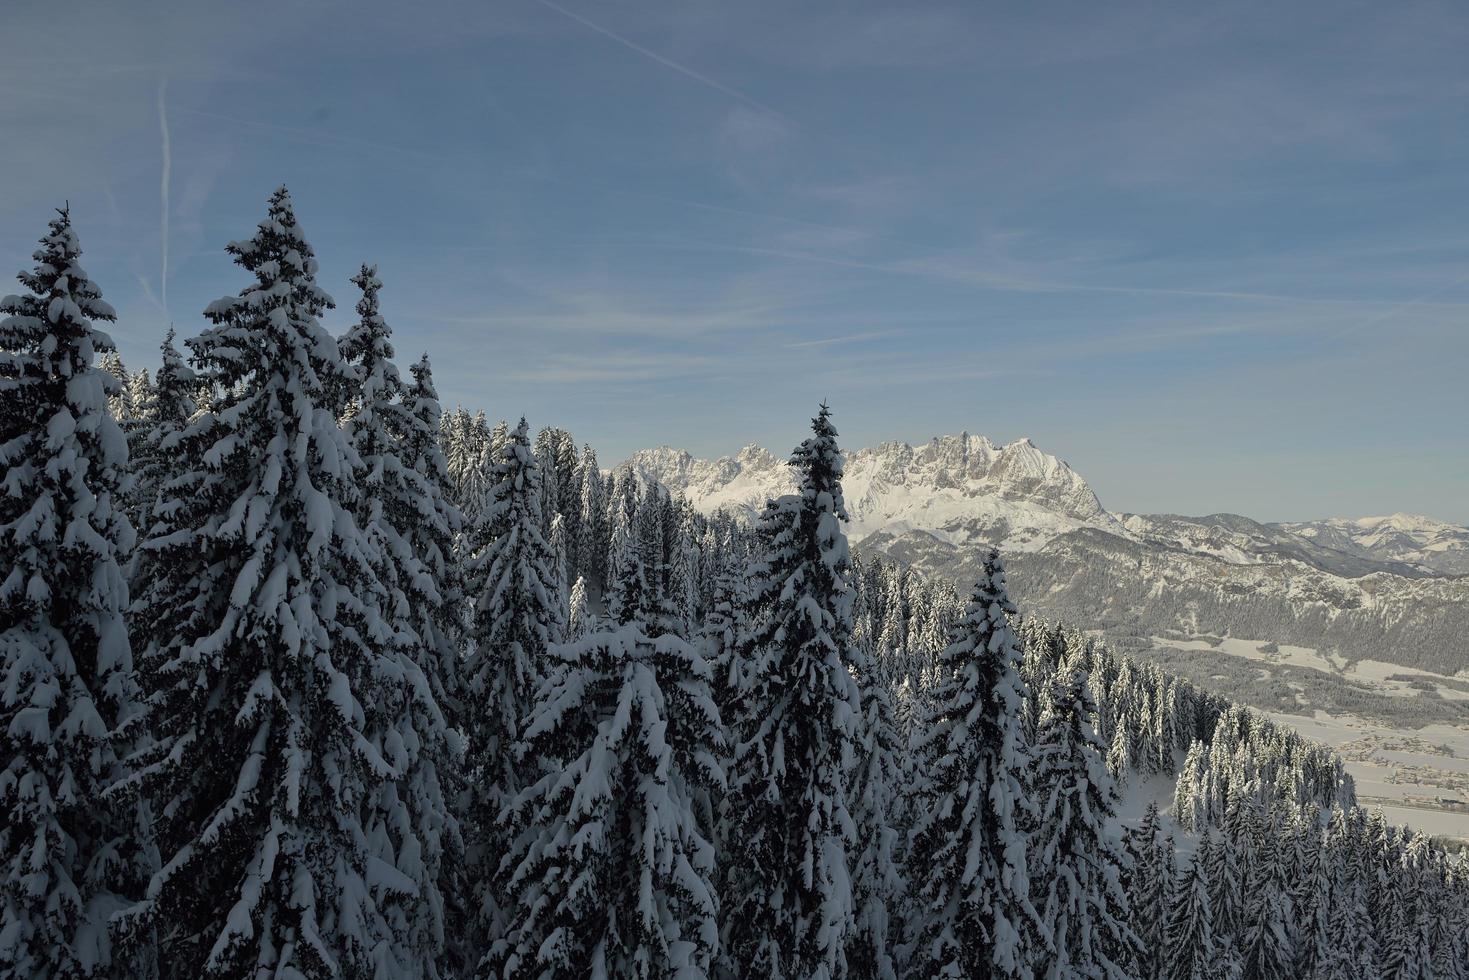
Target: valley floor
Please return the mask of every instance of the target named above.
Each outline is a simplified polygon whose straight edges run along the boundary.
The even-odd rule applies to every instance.
[[[1154,636],[1151,648],[1132,651],[1215,691],[1259,709],[1269,717],[1337,750],[1345,761],[1363,805],[1384,810],[1389,820],[1436,835],[1469,840],[1469,681],[1377,661],[1343,662],[1309,648],[1235,638]],[[1329,704],[1331,711],[1311,706]]]

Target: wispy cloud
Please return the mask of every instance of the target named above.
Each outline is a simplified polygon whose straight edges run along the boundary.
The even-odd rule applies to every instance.
[[[789,123],[793,122],[784,113],[743,92],[645,47],[624,36],[594,22],[549,0],[536,0],[536,2],[641,55],[704,86],[743,103],[750,107]]]
[[[161,145],[160,203],[161,207],[160,224],[160,302],[164,315],[168,316],[169,245],[170,237],[170,184],[172,156],[166,97],[167,77],[163,75],[158,83],[157,103]]]
[[[782,346],[791,349],[810,349],[858,343],[863,341],[893,337],[899,335],[899,331],[891,330],[873,331],[787,343]]]

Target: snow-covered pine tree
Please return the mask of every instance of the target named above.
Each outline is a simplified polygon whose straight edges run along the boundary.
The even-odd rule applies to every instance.
[[[1289,980],[1296,975],[1293,969],[1293,952],[1286,930],[1293,917],[1284,885],[1280,849],[1280,828],[1267,812],[1263,814],[1252,799],[1245,803],[1245,831],[1251,838],[1252,866],[1247,869],[1244,957],[1244,977],[1248,980]]]
[[[123,426],[133,418],[133,408],[130,400],[129,383],[131,378],[118,351],[115,347],[109,350],[98,351],[95,361],[96,369],[113,379],[106,384],[106,408],[113,420]]]
[[[1173,908],[1175,869],[1171,864],[1171,842],[1164,839],[1156,803],[1150,801],[1140,826],[1128,836],[1128,848],[1132,857],[1132,869],[1128,879],[1128,891],[1132,926],[1139,940],[1142,952],[1137,961],[1136,972],[1138,980],[1154,980],[1165,975],[1163,971],[1167,949],[1166,927],[1169,910]]]
[[[1221,955],[1238,955],[1242,958],[1245,932],[1244,911],[1244,878],[1239,861],[1239,855],[1232,841],[1226,836],[1220,836],[1217,842],[1219,846],[1207,851],[1201,850],[1199,860],[1203,863],[1215,925],[1215,934],[1221,946]]]
[[[547,543],[550,550],[556,590],[569,601],[571,584],[567,577],[569,540],[566,523],[562,514],[557,513],[549,521],[550,526]],[[566,639],[563,622],[563,632],[553,637],[553,642],[562,642]]]
[[[568,602],[568,611],[566,632],[567,642],[575,642],[581,639],[590,631],[592,614],[589,603],[586,581],[583,577],[578,577],[571,590]]]
[[[667,568],[664,604],[666,612],[666,631],[687,639],[693,635],[698,615],[696,578],[697,550],[690,536],[690,531],[683,509],[679,508],[673,531],[666,539],[669,556]]]
[[[424,600],[413,604],[415,627],[424,655],[423,669],[434,686],[434,693],[452,728],[462,731],[464,710],[460,661],[464,584],[454,542],[463,529],[463,517],[448,495],[447,462],[437,437],[442,412],[427,353],[409,369],[411,379],[402,394],[405,413],[396,417],[408,427],[398,435],[403,466],[415,475],[419,496],[416,508],[403,511],[401,532],[425,579],[418,589]]]
[[[360,290],[358,320],[339,341],[340,355],[349,369],[343,394],[350,410],[343,427],[357,458],[354,510],[378,579],[387,592],[381,607],[389,640],[382,646],[386,671],[374,678],[378,689],[366,706],[368,739],[398,775],[365,802],[364,824],[370,856],[401,876],[380,902],[396,933],[405,936],[405,959],[433,977],[446,953],[447,922],[462,923],[463,914],[445,914],[445,905],[462,897],[459,887],[445,888],[458,865],[463,840],[449,801],[456,787],[463,740],[449,727],[439,703],[447,689],[458,688],[450,672],[457,667],[441,630],[447,625],[440,615],[442,570],[428,567],[417,550],[440,547],[454,517],[436,498],[435,485],[405,455],[411,439],[419,442],[437,430],[437,419],[417,418],[410,407],[394,358],[390,329],[379,308],[380,281],[373,266],[363,265],[352,281]]]
[[[133,635],[144,640],[142,663],[156,748],[138,773],[155,804],[164,861],[141,902],[120,924],[129,935],[151,923],[161,937],[161,961],[168,977],[419,975],[411,933],[385,911],[407,902],[413,884],[371,857],[362,810],[400,777],[371,741],[373,707],[397,671],[370,544],[352,519],[360,461],[335,418],[334,396],[349,376],[334,342],[317,319],[333,302],[315,282],[317,265],[283,186],[274,193],[253,237],[227,247],[252,280],[239,294],[215,301],[204,312],[214,325],[189,344],[214,393],[209,411],[191,422],[177,443],[186,468],[164,490],[153,535],[145,542]]]
[[[477,926],[469,947],[487,948],[504,931],[493,877],[507,843],[501,830],[501,808],[541,776],[543,761],[517,749],[534,702],[535,690],[550,666],[550,645],[564,630],[566,598],[558,591],[560,578],[542,528],[540,476],[530,444],[528,424],[523,418],[501,446],[491,472],[487,505],[468,534],[471,551],[466,570],[466,592],[474,603],[468,656],[463,665],[466,699],[476,707],[465,715],[469,748],[466,762],[467,794],[461,813],[468,848],[467,871],[476,891],[473,901]]]
[[[667,634],[684,635],[687,625],[673,603],[669,585],[669,544],[666,533],[667,523],[663,518],[668,502],[666,492],[656,484],[648,486],[638,505],[634,526],[643,578],[640,600],[634,620],[651,636]],[[631,615],[625,600],[623,616]]]
[[[151,416],[154,387],[148,369],[144,367],[131,374],[127,381],[126,390],[126,400],[133,419],[138,420],[146,420]]]
[[[701,653],[712,672],[711,691],[723,718],[734,717],[733,699],[736,693],[744,689],[743,652],[747,650],[749,600],[744,565],[741,557],[723,549],[711,556],[713,583],[708,614],[701,625],[697,640]]]
[[[196,375],[184,362],[174,343],[175,331],[170,327],[161,346],[162,361],[152,392],[145,423],[134,428],[129,435],[135,482],[129,498],[132,516],[140,534],[146,536],[153,522],[153,506],[170,478],[178,473],[178,437],[198,408],[194,399],[199,384]]]
[[[713,846],[696,816],[695,800],[723,781],[718,761],[720,720],[708,690],[709,670],[695,650],[676,636],[649,639],[636,625],[611,628],[556,650],[560,665],[541,687],[526,732],[522,753],[566,760],[523,789],[503,812],[517,832],[496,881],[509,900],[506,931],[482,961],[479,976],[501,980],[666,980],[709,977],[718,942]]]
[[[634,528],[620,525],[613,533],[606,594],[606,606],[609,619],[621,625],[646,622],[651,618],[650,605],[650,585],[638,537]]]
[[[118,383],[95,365],[96,354],[114,352],[112,341],[92,321],[114,321],[114,312],[80,265],[80,246],[67,209],[61,209],[41,240],[34,269],[18,275],[28,294],[0,299],[0,597],[0,840],[0,977],[25,979],[142,975],[143,965],[112,949],[106,922],[152,871],[138,806],[121,799],[103,799],[104,790],[121,775],[139,697],[125,617],[130,598],[123,570],[135,536],[121,505],[129,467],[125,439],[106,406]]]
[[[737,556],[719,550],[709,559],[719,567],[713,572],[716,578],[709,610],[695,639],[695,644],[711,673],[710,692],[722,719],[733,714],[732,697],[740,688],[739,654],[748,632],[744,569]],[[728,844],[721,836],[731,825],[731,819],[725,808],[729,801],[722,792],[707,801],[717,851],[723,854]],[[720,762],[727,773],[731,767],[730,741],[726,730],[722,745],[725,753]],[[721,876],[729,869],[722,859],[718,872]]]
[[[607,579],[607,555],[610,545],[602,475],[598,467],[596,454],[590,445],[584,445],[578,469],[580,480],[578,507],[580,511],[578,524],[579,538],[577,546],[578,572],[600,594],[605,591]]]
[[[849,807],[857,834],[852,859],[852,884],[856,926],[848,938],[848,976],[856,980],[896,980],[899,966],[895,952],[901,937],[900,927],[906,907],[905,883],[900,872],[898,832],[894,822],[898,795],[906,788],[892,694],[871,657],[854,645],[853,667],[859,689],[862,712],[857,743],[857,764],[849,789]]]
[[[1031,902],[1024,820],[1031,806],[1024,789],[1031,754],[1021,729],[1021,706],[1026,693],[1018,672],[1020,654],[1008,618],[1013,612],[998,551],[989,551],[962,620],[954,627],[952,642],[940,653],[929,707],[920,718],[914,746],[914,769],[919,775],[909,873],[915,898],[910,976],[1028,978],[1047,941],[1044,928]]]
[[[725,954],[731,969],[744,976],[838,980],[847,976],[846,943],[855,926],[849,862],[855,833],[846,798],[862,705],[851,669],[851,564],[842,522],[847,518],[841,490],[842,459],[826,405],[813,421],[813,434],[792,453],[800,490],[770,503],[760,520],[765,552],[754,568],[754,604],[760,612],[749,642],[750,676],[735,702],[733,773],[727,810],[733,820],[725,835],[732,865],[726,878]]]
[[[1128,924],[1129,910],[1121,879],[1129,861],[1114,829],[1116,790],[1103,761],[1106,748],[1089,724],[1095,709],[1089,691],[1088,672],[1073,655],[1057,673],[1038,724],[1034,784],[1042,797],[1031,852],[1034,856],[1032,900],[1054,940],[1054,952],[1043,957],[1041,975],[1051,980],[1087,977],[1102,980],[1131,980],[1139,942]]]
[[[1289,838],[1292,849],[1289,885],[1294,927],[1294,977],[1310,977],[1317,973],[1319,964],[1329,959],[1329,926],[1331,891],[1331,872],[1321,830],[1320,808],[1313,803],[1296,812],[1296,819]]]
[[[1204,868],[1204,853],[1220,844],[1212,829],[1206,829],[1195,859],[1179,888],[1178,900],[1168,910],[1166,926],[1162,934],[1165,945],[1161,951],[1162,975],[1167,980],[1228,980],[1220,969],[1220,961]]]

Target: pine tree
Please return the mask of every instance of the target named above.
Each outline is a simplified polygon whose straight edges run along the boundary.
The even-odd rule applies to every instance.
[[[578,572],[599,594],[605,590],[607,581],[607,556],[610,545],[603,481],[595,453],[589,444],[583,450],[579,466],[580,483],[579,494],[580,518],[578,522],[579,538],[577,549]]]
[[[570,592],[566,633],[568,642],[575,642],[581,639],[590,631],[592,614],[590,609],[585,578],[578,577]]]
[[[135,536],[121,505],[129,466],[125,439],[106,406],[118,383],[95,365],[97,353],[115,353],[111,339],[92,323],[116,318],[80,264],[80,247],[67,210],[61,209],[34,254],[36,268],[18,275],[29,294],[0,300],[0,550],[0,810],[0,974],[21,979],[132,975],[143,967],[112,951],[106,920],[149,873],[150,858],[138,807],[102,794],[122,774],[139,696],[125,620],[130,595],[122,570]]]
[[[558,594],[569,599],[571,584],[566,575],[568,564],[568,536],[563,515],[558,513],[551,518],[547,542],[550,551],[555,588]],[[553,637],[554,642],[563,642],[566,638],[564,631],[565,621],[563,621],[563,632]]]
[[[859,651],[853,656],[862,709],[857,750],[857,765],[849,791],[849,805],[857,835],[853,853],[852,886],[855,909],[854,933],[849,934],[847,956],[849,976],[857,980],[897,980],[897,964],[893,949],[900,936],[898,928],[905,905],[904,884],[899,872],[897,831],[894,825],[897,796],[903,788],[899,743],[891,692],[869,658]]]
[[[541,774],[537,758],[519,753],[519,741],[530,714],[536,688],[548,668],[550,644],[564,631],[565,607],[552,552],[542,532],[540,476],[529,441],[527,424],[523,418],[501,446],[493,468],[487,506],[470,532],[471,557],[466,568],[467,592],[474,602],[470,652],[464,664],[465,696],[476,709],[466,717],[470,749],[467,758],[468,797],[461,811],[468,845],[467,868],[474,885],[478,935],[473,942],[484,944],[499,937],[504,929],[493,878],[506,843],[500,829],[501,809],[526,786],[536,783]]]
[[[1244,957],[1244,980],[1286,980],[1293,976],[1293,953],[1286,930],[1292,916],[1283,884],[1282,862],[1279,847],[1279,828],[1269,814],[1262,813],[1253,798],[1241,802],[1241,834],[1249,843],[1244,850],[1248,863],[1245,869],[1246,899]]]
[[[1321,832],[1319,808],[1313,804],[1299,812],[1296,826],[1291,836],[1293,847],[1291,899],[1296,940],[1293,944],[1295,950],[1294,975],[1298,977],[1310,977],[1316,974],[1321,963],[1329,960],[1330,933],[1331,875]]]
[[[1180,889],[1179,901],[1170,908],[1163,937],[1165,944],[1162,950],[1162,976],[1170,980],[1222,980],[1218,948],[1204,870],[1204,854],[1219,844],[1212,830],[1207,830],[1197,855]]]
[[[124,428],[135,416],[129,396],[129,385],[132,377],[127,370],[118,351],[114,348],[98,351],[95,359],[97,371],[109,376],[112,381],[105,382],[106,392],[105,402],[107,411],[114,421]]]
[[[1106,980],[1129,980],[1139,941],[1128,926],[1129,912],[1122,879],[1128,856],[1110,826],[1115,819],[1115,788],[1103,762],[1105,747],[1088,722],[1095,709],[1089,690],[1087,671],[1075,657],[1064,664],[1054,682],[1038,725],[1035,784],[1043,793],[1032,852],[1035,856],[1033,900],[1054,940],[1054,957],[1046,957],[1046,978],[1097,977]]]
[[[280,187],[253,237],[227,247],[253,282],[206,308],[213,325],[189,345],[215,391],[209,411],[191,422],[178,441],[185,468],[165,489],[153,535],[145,542],[134,636],[146,639],[143,663],[156,748],[138,774],[155,802],[165,863],[121,927],[131,933],[150,925],[160,932],[163,964],[169,977],[297,976],[414,975],[412,939],[390,910],[411,906],[411,885],[373,859],[362,810],[401,777],[372,741],[385,679],[398,673],[371,544],[352,518],[360,460],[336,421],[334,399],[350,376],[318,318],[333,302],[315,283],[316,261],[296,221],[289,194]]]
[[[422,582],[418,587],[420,599],[412,605],[424,658],[423,669],[429,676],[435,695],[453,728],[464,728],[463,680],[460,674],[460,645],[465,585],[453,543],[463,530],[463,518],[448,495],[448,465],[437,436],[442,411],[426,353],[410,369],[411,381],[402,394],[405,413],[397,417],[408,427],[398,435],[403,465],[414,477],[420,496],[417,507],[400,514],[401,532],[417,562]]]
[[[823,405],[813,424],[813,434],[791,456],[801,491],[768,504],[760,524],[765,553],[755,569],[755,604],[761,614],[750,635],[750,677],[738,697],[729,811],[734,821],[727,833],[733,865],[726,879],[725,956],[745,976],[839,980],[849,973],[844,949],[855,924],[849,865],[855,832],[847,804],[847,774],[853,761],[861,703],[851,670],[851,559],[842,525],[846,517],[840,482],[842,463],[828,409]]]
[[[914,745],[916,771],[921,773],[910,864],[916,899],[911,976],[1026,977],[1041,950],[1033,948],[1032,938],[1038,935],[1043,949],[1045,930],[1030,899],[1026,836],[1022,830],[1031,806],[1024,792],[1025,772],[1031,757],[1019,722],[1025,690],[1018,673],[1019,651],[1007,617],[1014,614],[998,552],[989,551],[963,618],[955,627],[952,641],[939,656],[937,683]]]
[[[1175,869],[1172,865],[1171,841],[1165,841],[1162,835],[1156,802],[1149,802],[1140,826],[1128,837],[1128,847],[1132,857],[1132,871],[1128,883],[1128,893],[1134,931],[1138,937],[1142,952],[1135,969],[1139,980],[1152,980],[1161,976],[1167,947],[1166,933],[1168,912],[1173,906]]]
[[[1214,913],[1215,932],[1222,945],[1231,948],[1242,942],[1245,936],[1244,913],[1244,883],[1235,849],[1230,839],[1222,837],[1217,840],[1219,846],[1208,851],[1201,851],[1200,859],[1203,863],[1209,889],[1210,905]]]
[[[134,488],[129,497],[129,509],[140,532],[146,535],[152,525],[154,503],[164,491],[166,482],[178,474],[179,437],[198,408],[195,399],[198,380],[174,345],[175,332],[170,328],[161,346],[162,361],[153,390],[145,423],[128,433],[135,477]]]
[[[634,528],[619,526],[613,533],[606,598],[607,614],[612,621],[622,625],[647,622],[653,618],[651,587],[639,538]]]
[[[700,628],[698,639],[702,654],[712,671],[712,692],[723,717],[733,717],[733,696],[744,687],[741,651],[748,629],[748,597],[745,590],[744,571],[733,556],[721,554],[714,558],[713,583],[709,611]]]
[[[500,892],[511,897],[507,931],[481,963],[480,976],[506,979],[701,978],[709,976],[718,941],[713,848],[696,815],[695,798],[723,780],[718,762],[720,718],[708,692],[709,671],[693,648],[672,635],[650,640],[633,625],[591,635],[559,651],[560,666],[540,692],[525,732],[525,753],[564,761],[519,793],[504,815],[519,831],[498,876]]]
[[[463,920],[463,914],[445,915],[445,899],[457,900],[458,888],[444,888],[463,848],[459,827],[447,797],[454,790],[462,745],[458,734],[450,731],[440,704],[448,690],[454,689],[452,651],[444,649],[443,618],[434,615],[443,598],[438,589],[443,579],[420,558],[419,547],[440,547],[452,516],[440,506],[424,514],[424,505],[435,506],[435,485],[405,455],[411,439],[424,440],[422,429],[438,420],[414,416],[393,358],[390,329],[379,310],[380,281],[373,266],[363,265],[352,281],[361,291],[357,322],[338,343],[342,359],[353,371],[344,392],[350,413],[343,427],[358,460],[355,512],[385,594],[382,611],[390,638],[383,651],[393,673],[378,677],[378,694],[368,706],[368,739],[399,776],[366,802],[365,828],[370,855],[403,877],[381,903],[404,943],[401,961],[432,966],[446,953],[446,919]]]

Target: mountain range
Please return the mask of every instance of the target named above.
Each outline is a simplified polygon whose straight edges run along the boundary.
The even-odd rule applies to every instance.
[[[1230,513],[1197,517],[1117,513],[1107,510],[1087,482],[1065,462],[1024,438],[1002,446],[965,432],[915,445],[893,442],[845,453],[844,487],[853,544],[951,579],[962,589],[977,570],[986,546],[997,545],[1006,556],[1012,589],[1026,609],[1041,615],[1095,628],[1115,638],[1214,635],[1312,647],[1345,661],[1374,659],[1450,674],[1469,667],[1469,528],[1411,515],[1270,524]],[[753,444],[731,456],[706,461],[668,447],[639,451],[621,465],[686,496],[702,512],[724,509],[751,516],[769,499],[795,489],[785,460]]]

